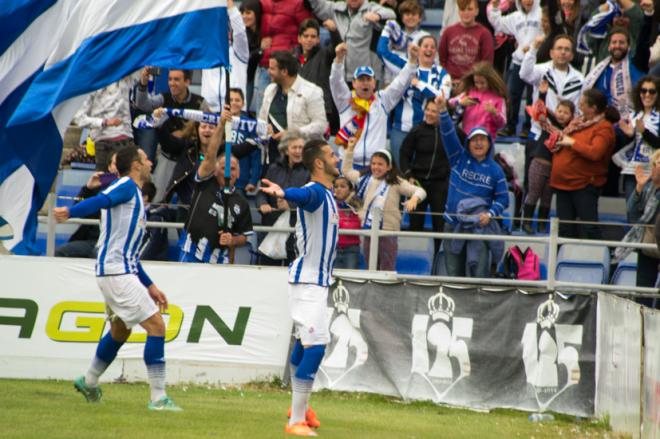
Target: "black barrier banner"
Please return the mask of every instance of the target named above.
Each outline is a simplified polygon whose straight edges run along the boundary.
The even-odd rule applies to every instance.
[[[330,291],[328,305],[332,338],[316,379],[318,387],[339,390],[372,392],[399,396],[407,399],[426,400],[479,409],[508,408],[537,411],[546,410],[581,416],[594,415],[596,327],[596,297],[575,295],[566,298],[556,294],[528,294],[517,290],[491,291],[474,288],[398,284],[360,283],[340,279]]]

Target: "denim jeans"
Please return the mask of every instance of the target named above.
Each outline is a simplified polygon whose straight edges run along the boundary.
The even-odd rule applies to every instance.
[[[488,278],[490,273],[490,261],[488,248],[486,242],[480,241],[465,241],[465,245],[459,254],[455,254],[450,251],[451,240],[445,238],[444,242],[445,254],[445,264],[447,272],[447,276],[461,277],[470,276],[468,277]],[[467,246],[469,242],[473,245],[479,245],[483,248],[479,252],[479,258],[476,267],[468,270],[467,263]],[[444,231],[448,233],[452,232],[454,227],[450,224],[446,224]]]
[[[521,102],[527,85],[520,77],[520,70],[521,66],[518,64],[512,63],[507,74],[507,85],[510,95],[510,103],[507,112],[507,128],[516,132],[519,116]],[[529,129],[530,123],[530,118],[525,112],[525,119],[524,128]],[[527,103],[531,104],[531,101]]]
[[[359,269],[359,262],[360,250],[359,245],[352,245],[342,248],[337,247],[337,253],[334,265],[334,268],[339,269]]]

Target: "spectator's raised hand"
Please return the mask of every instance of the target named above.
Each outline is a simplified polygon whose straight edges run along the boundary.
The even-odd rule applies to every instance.
[[[546,38],[542,35],[535,37],[535,39],[533,45],[535,49],[539,49],[544,42]]]
[[[335,22],[331,19],[328,19],[323,22],[323,25],[328,31],[333,32],[337,31],[337,27]]]
[[[645,125],[644,122],[642,118],[639,118],[636,122],[636,126],[637,132],[642,135],[645,129]]]
[[[342,42],[336,46],[335,51],[336,56],[335,57],[335,62],[339,64],[343,62],[345,58],[347,51],[347,47],[345,42]]]
[[[345,146],[346,150],[351,151],[353,151],[357,142],[357,139],[354,137],[350,137],[348,140],[346,145]]]
[[[370,11],[367,12],[363,14],[363,19],[367,22],[374,23],[374,24],[378,23],[381,19],[381,17],[378,13]]]
[[[649,181],[650,177],[650,173],[646,173],[642,165],[637,165],[635,169],[636,187],[636,192],[641,193],[645,184]]]
[[[143,86],[147,86],[150,75],[150,66],[144,66],[140,74],[140,84]]]
[[[549,89],[549,84],[547,80],[543,79],[542,79],[539,84],[539,92],[542,93],[547,93]]]
[[[412,64],[416,64],[418,62],[419,46],[413,43],[410,43],[408,47],[408,62]]]
[[[434,101],[438,107],[438,111],[441,112],[445,112],[447,109],[447,102],[443,94],[442,93],[437,96],[436,97]]]
[[[632,137],[634,134],[634,129],[629,119],[621,119],[618,123],[619,127],[624,134],[628,137]]]

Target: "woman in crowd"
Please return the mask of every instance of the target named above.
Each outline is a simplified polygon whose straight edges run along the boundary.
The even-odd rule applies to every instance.
[[[375,209],[382,209],[383,214],[379,229],[391,231],[399,231],[401,223],[401,214],[399,207],[401,197],[410,198],[404,204],[404,208],[409,212],[414,211],[418,203],[426,198],[426,193],[423,188],[412,185],[407,181],[399,177],[396,165],[393,161],[390,152],[384,149],[376,151],[371,157],[369,171],[363,174],[353,168],[353,156],[355,145],[355,138],[350,138],[347,145],[341,170],[348,180],[357,186],[357,194],[364,204],[358,213],[362,221],[362,228],[371,229]],[[385,271],[396,271],[396,258],[398,245],[396,236],[388,236],[379,238],[378,269]],[[364,241],[364,257],[369,261],[369,249],[370,241],[367,237]]]
[[[656,150],[650,158],[651,169],[649,174],[641,164],[637,166],[635,172],[636,186],[627,201],[627,219],[629,223],[634,225],[624,238],[624,242],[646,243],[651,244],[655,243],[654,232],[655,219],[660,212],[660,203],[658,199],[660,192],[660,150]],[[654,287],[658,274],[658,266],[660,255],[657,248],[650,250],[636,250],[638,254],[636,286],[645,287]],[[614,262],[624,260],[628,254],[635,250],[631,248],[618,247],[615,251]],[[650,301],[644,303],[650,305]]]
[[[410,230],[417,231],[423,231],[427,206],[431,208],[433,231],[442,233],[444,222],[440,213],[444,211],[447,196],[450,168],[442,141],[439,126],[439,114],[438,107],[434,100],[428,100],[424,109],[424,118],[422,122],[413,128],[403,141],[401,152],[401,170],[404,177],[412,184],[421,186],[427,192],[427,198],[418,205],[416,210],[410,214]],[[440,247],[441,239],[434,239],[436,255]]]
[[[355,194],[355,187],[346,177],[340,176],[335,179],[334,184],[334,196],[338,206],[339,212],[339,229],[361,229],[361,221],[357,213],[361,205]],[[360,236],[354,235],[346,235],[340,234],[338,238],[337,247],[337,253],[335,261],[334,268],[355,269],[359,268],[360,242]]]
[[[497,131],[505,126],[507,122],[506,115],[507,87],[497,71],[488,62],[478,62],[461,80],[461,93],[449,101],[449,105],[459,113],[463,112],[462,126],[463,132],[469,133],[476,127],[482,127],[486,129],[493,140],[496,136]]]
[[[598,220],[598,200],[601,189],[607,181],[608,166],[615,143],[615,133],[612,123],[618,121],[618,113],[612,108],[607,106],[607,98],[603,92],[594,88],[584,91],[579,102],[580,117],[574,119],[562,132],[562,136],[557,143],[553,156],[550,183],[557,196],[557,212],[560,222],[559,232],[561,236],[575,238],[582,234],[591,239],[601,239],[601,231],[597,224]],[[581,234],[577,224],[565,222],[578,220],[590,223],[581,225]]]
[[[301,133],[294,130],[288,130],[279,143],[280,157],[269,166],[265,178],[277,184],[283,189],[294,187],[301,187],[309,181],[310,177],[309,171],[303,166],[302,156],[305,139]],[[268,195],[260,191],[256,195],[256,204],[262,216],[262,224],[266,226],[272,226],[284,211],[290,211],[290,218],[289,225],[293,227],[296,222],[296,204]],[[287,242],[287,260],[274,260],[264,255],[260,255],[260,265],[287,265],[295,258],[295,237],[292,233]]]
[[[249,111],[254,113],[255,109],[252,105],[252,99],[255,73],[263,52],[260,43],[259,25],[261,20],[261,6],[259,0],[245,0],[241,3],[240,10],[246,29],[250,53],[250,57],[248,63],[247,84],[246,89],[247,94],[246,99]]]
[[[615,162],[622,167],[621,173],[624,177],[624,192],[627,199],[629,198],[636,186],[636,169],[639,164],[648,169],[650,158],[656,148],[660,148],[660,102],[658,98],[658,90],[660,90],[660,79],[652,76],[647,76],[640,79],[632,91],[631,99],[634,111],[630,119],[624,119],[619,122],[619,127],[626,137],[629,145],[617,153],[614,158]]]

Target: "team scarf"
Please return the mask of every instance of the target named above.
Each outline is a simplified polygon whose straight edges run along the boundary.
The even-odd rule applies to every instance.
[[[620,113],[622,118],[627,117],[630,113],[629,97],[631,94],[633,85],[631,80],[630,69],[630,61],[627,55],[622,61],[612,68],[613,69],[609,85],[609,92],[613,105]],[[607,57],[593,68],[594,69],[586,76],[583,88],[585,90],[595,87],[599,79],[604,73],[611,63],[611,57]]]
[[[563,136],[568,136],[573,133],[581,131],[594,125],[601,121],[605,115],[600,114],[589,120],[584,120],[582,116],[572,119],[566,127],[562,130],[553,125],[548,118],[549,111],[542,100],[536,100],[532,106],[527,106],[526,109],[531,118],[539,124],[543,130],[550,134],[544,143],[547,148],[553,153],[557,152],[562,148],[556,144]]]
[[[637,165],[641,165],[648,171],[650,171],[650,158],[654,151],[654,145],[649,144],[643,137],[642,133],[637,130],[636,125],[639,120],[643,121],[645,130],[647,130],[653,135],[658,136],[660,132],[660,113],[656,107],[647,115],[642,111],[634,113],[630,122],[634,128],[634,138],[630,143],[612,156],[612,161],[622,169],[622,174],[630,175],[634,175],[635,169]]]
[[[373,222],[373,209],[378,207],[382,211],[391,186],[383,178],[377,188],[374,197],[370,200],[365,213],[365,218],[362,227],[364,229],[370,229]],[[367,194],[367,190],[373,179],[372,174],[365,174],[360,180],[357,187],[356,196],[364,202]],[[381,216],[381,220],[379,225],[379,229],[382,228],[383,222],[383,216]]]
[[[337,132],[335,143],[338,145],[347,145],[350,138],[353,137],[359,139],[363,129],[365,121],[375,97],[375,94],[368,100],[357,97],[357,96],[354,90],[350,101],[351,106],[355,113],[353,117]]]
[[[588,38],[599,39],[604,39],[608,33],[608,27],[614,20],[614,19],[622,14],[621,9],[615,0],[607,0],[606,4],[608,7],[606,11],[600,11],[592,16],[587,23],[583,25],[578,34],[577,41],[577,45],[576,49],[578,53],[585,55],[591,55],[592,51],[588,43]]]

